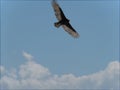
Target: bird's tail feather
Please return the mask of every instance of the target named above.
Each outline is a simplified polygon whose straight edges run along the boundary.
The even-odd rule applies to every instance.
[[[54,26],[58,28],[62,25],[58,22],[57,22],[53,24],[55,25]]]

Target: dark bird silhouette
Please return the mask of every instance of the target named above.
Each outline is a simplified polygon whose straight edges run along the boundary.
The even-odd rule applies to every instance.
[[[61,25],[63,27],[65,31],[69,33],[69,34],[75,38],[78,38],[79,37],[79,33],[78,35],[77,31],[75,31],[75,30],[71,25],[69,22],[70,20],[67,19],[64,14],[62,10],[56,1],[57,0],[53,0],[52,3],[53,8],[55,12],[56,17],[58,20],[58,22],[54,23],[55,27],[59,28]]]

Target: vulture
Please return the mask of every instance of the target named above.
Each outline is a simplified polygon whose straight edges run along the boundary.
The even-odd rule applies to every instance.
[[[57,0],[52,0],[52,6],[55,12],[55,15],[58,20],[58,22],[55,22],[54,25],[55,27],[59,28],[61,25],[65,31],[75,38],[78,38],[79,36],[79,35],[75,29],[73,28],[69,22],[70,22],[70,20],[66,18],[61,8],[57,2],[55,1]]]

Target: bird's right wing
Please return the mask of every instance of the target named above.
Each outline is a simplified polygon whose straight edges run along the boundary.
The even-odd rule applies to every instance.
[[[69,24],[71,23],[65,23],[67,24],[63,25],[62,26],[66,32],[67,32],[72,36],[75,38],[78,38],[80,35],[76,32],[78,31],[74,31],[76,30]]]

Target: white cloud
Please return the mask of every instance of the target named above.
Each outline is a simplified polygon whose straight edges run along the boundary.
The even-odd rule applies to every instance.
[[[2,66],[0,66],[0,72],[1,74],[5,73],[5,68]]]
[[[33,58],[33,56],[31,54],[27,53],[24,51],[23,52],[23,56],[28,60],[32,60]]]
[[[45,77],[50,75],[50,74],[49,70],[41,65],[36,63],[37,62],[31,61],[28,62],[20,66],[19,73],[19,74],[21,78],[29,78],[40,79],[47,78]]]
[[[110,62],[106,68],[106,69],[100,71],[89,75],[85,75],[76,77],[76,76],[72,74],[68,74],[60,75],[62,76],[52,74],[47,68],[37,63],[33,60],[33,56],[25,52],[23,52],[23,56],[28,60],[27,62],[19,66],[19,67],[18,71],[14,70],[7,72],[7,74],[1,76],[0,82],[0,86],[1,88],[14,89],[57,89],[55,88],[60,89],[104,89],[115,90],[119,89],[119,69],[120,71],[119,67],[120,63],[117,61]],[[10,72],[12,73],[9,73]]]

